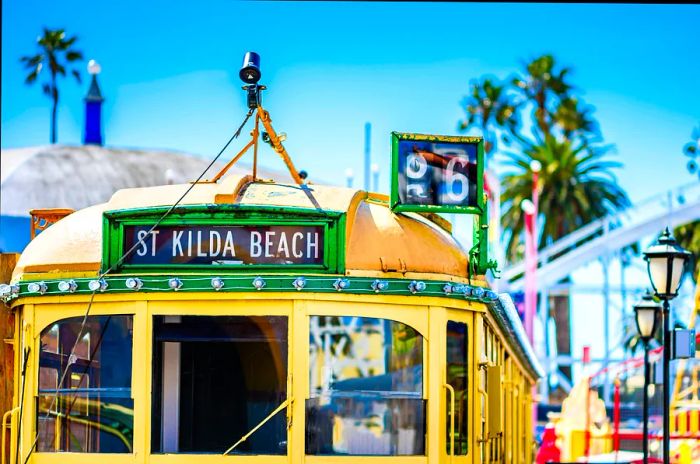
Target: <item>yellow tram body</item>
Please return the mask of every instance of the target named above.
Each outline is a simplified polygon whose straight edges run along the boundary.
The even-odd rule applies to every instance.
[[[263,224],[267,217],[277,225],[291,216],[313,215],[312,225],[333,212],[333,221],[325,223],[324,253],[332,255],[335,267],[324,269],[287,265],[232,269],[213,266],[184,270],[175,266],[132,270],[116,267],[99,279],[107,268],[111,215],[132,218],[149,211],[161,212],[175,204],[190,185],[120,190],[108,202],[73,213],[43,231],[27,246],[14,271],[15,298],[9,303],[15,315],[14,409],[5,416],[11,436],[2,457],[12,463],[260,463],[460,463],[497,462],[530,464],[533,460],[532,390],[540,371],[509,298],[490,291],[483,276],[468,275],[468,255],[451,235],[449,223],[437,216],[392,212],[384,195],[336,187],[284,185],[231,175],[218,183],[197,183],[172,213],[185,225],[191,211],[235,223],[239,210]],[[293,246],[287,237],[275,247]]]

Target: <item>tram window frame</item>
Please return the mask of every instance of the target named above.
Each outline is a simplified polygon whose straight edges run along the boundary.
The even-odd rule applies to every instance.
[[[427,428],[426,372],[428,347],[426,337],[414,326],[386,315],[380,318],[375,315],[358,314],[352,311],[334,314],[314,313],[309,315],[307,327],[309,331],[309,352],[308,361],[309,379],[306,395],[304,442],[306,456],[370,456],[385,458],[416,456],[426,456]],[[380,367],[375,371],[366,370],[368,375],[362,375],[359,368],[355,367],[359,375],[333,380],[335,372],[332,365],[320,370],[320,382],[337,385],[345,382],[344,388],[322,388],[318,392],[312,378],[315,369],[312,363],[312,339],[314,335],[312,326],[314,317],[340,320],[344,318],[357,319],[371,326],[373,321],[384,329],[386,324],[396,324],[410,330],[421,342],[412,347],[412,363],[401,369],[385,372]],[[343,429],[349,421],[338,412],[368,415],[364,419],[354,421],[355,424],[363,424],[367,428],[377,426],[382,435],[378,440],[385,438],[387,427],[397,426],[389,431],[389,450],[386,452],[386,443],[359,443],[357,439],[370,438],[358,435],[345,437],[336,444],[332,435]],[[407,439],[399,444],[399,430],[396,420],[409,421],[413,420],[418,432],[412,439],[414,449],[406,452]],[[401,376],[418,382],[405,391],[382,390],[388,380],[394,389],[394,383],[401,383]],[[374,333],[386,333],[367,329],[365,333],[355,332],[356,336],[368,338]],[[386,343],[385,337],[380,343],[386,350],[393,343]],[[383,401],[385,406],[382,420],[378,412]],[[362,446],[368,446],[361,452],[350,450]],[[393,361],[384,359],[384,370]],[[357,346],[372,341],[361,339]],[[320,439],[314,442],[311,437],[320,435]],[[342,427],[336,427],[341,420],[346,424]],[[396,335],[391,325],[391,338]],[[397,408],[403,408],[396,417]],[[346,332],[348,341],[353,338]],[[373,414],[364,414],[371,409]]]
[[[194,315],[190,313],[177,315],[153,314],[152,375],[150,424],[151,430],[151,455],[172,454],[220,455],[261,422],[271,411],[290,399],[289,383],[290,367],[290,338],[291,316],[284,314],[269,315],[217,314]],[[195,400],[187,401],[188,393],[193,398],[197,390],[208,387],[210,392],[220,390],[208,377],[230,384],[237,380],[224,369],[211,370],[217,359],[227,359],[238,366],[237,373],[251,370],[262,358],[242,351],[245,343],[255,343],[259,350],[270,350],[261,354],[275,358],[273,351],[278,350],[276,361],[283,371],[270,374],[276,377],[278,391],[253,391],[251,376],[240,376],[236,383],[246,395],[243,402],[230,397],[227,403],[222,395],[219,400],[212,396],[208,407],[213,411],[229,406],[248,418],[248,422],[240,425],[240,418],[232,417],[216,419],[208,418],[218,431],[227,419],[233,428],[238,427],[233,434],[221,429],[218,440],[206,438],[212,434],[198,429],[195,435],[195,420],[204,420],[201,416],[197,419],[195,411],[204,407]],[[253,455],[285,457],[289,454],[287,419],[283,408],[236,449],[230,452],[229,456],[247,456]],[[250,398],[256,396],[268,405],[265,409],[254,405]],[[273,381],[256,371],[263,383]],[[166,364],[178,372],[165,372]],[[164,375],[168,378],[169,387],[164,387]],[[268,332],[263,328],[263,324],[269,324]],[[163,406],[165,401],[170,401],[168,407]],[[266,394],[276,397],[267,399]],[[214,327],[221,330],[208,331]]]
[[[467,456],[469,453],[470,431],[469,422],[470,382],[469,347],[469,331],[470,325],[463,321],[448,319],[445,328],[446,332],[445,343],[445,360],[446,382],[453,387],[455,398],[455,435],[462,434],[465,436],[458,442],[456,436],[454,443],[454,456]],[[462,393],[461,407],[458,412],[458,403],[459,389],[451,382],[450,373],[450,352],[449,337],[450,325],[456,325],[463,326],[464,332],[463,340],[464,360],[463,364],[465,378]],[[450,405],[449,396],[446,395],[446,412],[445,416],[446,420],[446,431],[445,438],[446,452],[450,454]],[[460,416],[461,422],[464,426],[464,430],[457,432],[457,416]]]
[[[38,357],[37,361],[34,415],[34,425],[37,438],[36,452],[49,454],[64,453],[133,455],[135,441],[136,408],[133,388],[135,337],[135,315],[127,313],[101,313],[95,310],[96,314],[67,317],[49,322],[38,332],[37,343]],[[46,410],[42,410],[42,395],[58,416],[71,417],[75,424],[69,426],[67,421],[47,420]],[[70,414],[79,397],[85,398],[82,403],[86,413]],[[82,429],[85,446],[76,449],[81,437],[76,437],[73,431]],[[66,403],[73,398],[67,413],[62,411],[60,396],[64,396]],[[109,425],[99,421],[101,413],[112,418]],[[92,397],[96,398],[99,406],[96,411],[90,411]],[[47,381],[57,384],[51,388],[41,388]],[[81,386],[92,381],[100,382],[95,386]],[[67,388],[59,388],[58,383],[62,379]],[[102,362],[104,356],[110,356],[110,362]],[[102,400],[110,397],[115,402],[107,403]],[[50,334],[55,330],[53,345]],[[116,443],[122,443],[124,447],[114,447]],[[128,345],[129,355],[125,356],[126,345]],[[75,339],[79,334],[81,339],[77,344]],[[99,330],[94,338],[93,330]],[[49,443],[43,440],[49,436]],[[58,437],[55,429],[59,429]]]

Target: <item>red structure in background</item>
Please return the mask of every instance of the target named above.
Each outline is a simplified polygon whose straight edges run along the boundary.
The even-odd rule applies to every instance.
[[[542,444],[538,451],[535,460],[536,464],[557,463],[561,461],[561,452],[556,444],[556,433],[553,425],[547,425],[544,430],[542,440]]]

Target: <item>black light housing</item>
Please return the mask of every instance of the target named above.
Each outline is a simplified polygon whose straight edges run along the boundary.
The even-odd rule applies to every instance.
[[[691,255],[688,251],[680,247],[671,233],[667,227],[659,237],[656,244],[643,253],[648,266],[648,271],[651,282],[657,297],[663,300],[669,300],[675,298],[688,265]]]
[[[242,66],[239,72],[239,76],[242,81],[248,84],[257,84],[261,77],[260,64],[260,56],[256,53],[251,51],[246,53],[244,57]]]
[[[659,314],[661,310],[661,305],[655,302],[651,293],[647,292],[638,303],[634,304],[635,320],[639,336],[645,344],[649,342],[655,333]]]

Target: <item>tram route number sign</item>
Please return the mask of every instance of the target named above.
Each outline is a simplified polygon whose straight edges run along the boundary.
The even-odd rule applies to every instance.
[[[393,132],[392,137],[392,208],[396,211],[462,212],[480,214],[483,210],[483,139],[479,137],[460,137],[399,133]]]
[[[150,225],[124,225],[123,230],[124,251],[135,249],[124,259],[123,264],[132,265],[303,265],[324,265],[324,225],[200,225],[160,226],[149,234]]]

